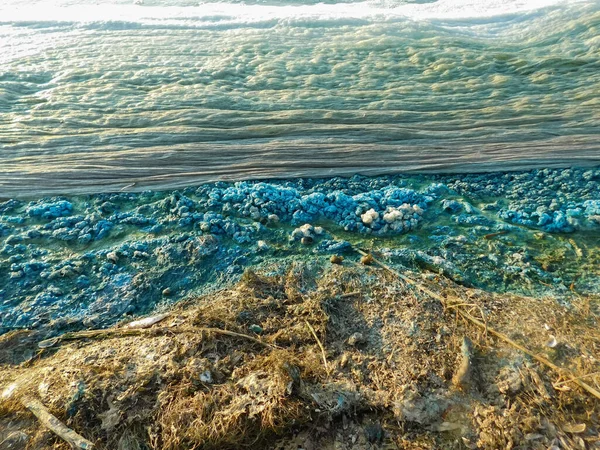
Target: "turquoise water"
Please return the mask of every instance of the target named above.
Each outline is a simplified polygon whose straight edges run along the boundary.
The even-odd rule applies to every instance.
[[[147,0],[139,6],[129,1],[52,0],[38,1],[4,0],[0,6],[0,197],[35,196],[52,193],[90,193],[109,190],[177,187],[210,180],[389,173],[403,171],[479,171],[578,165],[600,164],[600,1],[527,0],[351,1],[237,1],[200,3],[188,0]]]

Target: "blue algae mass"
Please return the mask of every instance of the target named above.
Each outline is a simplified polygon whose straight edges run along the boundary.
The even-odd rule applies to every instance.
[[[389,0],[276,0],[221,1],[175,0],[99,0],[2,0],[0,10],[0,198],[28,198],[45,195],[80,194],[120,190],[173,189],[209,181],[392,174],[402,172],[475,172],[575,166],[597,166],[600,162],[599,130],[600,118],[600,3],[596,0],[439,0],[435,1]]]
[[[600,289],[600,245],[600,169],[539,170],[507,174],[361,177],[258,182],[214,183],[172,191],[153,191],[45,198],[31,201],[10,200],[0,204],[0,304],[3,332],[16,328],[109,326],[127,316],[150,311],[156,306],[228,285],[237,280],[246,269],[254,266],[273,274],[282,273],[295,261],[327,265],[331,254],[357,258],[354,248],[376,248],[380,257],[401,270],[423,270],[444,275],[461,284],[487,290],[534,295],[550,294],[566,301],[575,293],[595,293]]]
[[[600,1],[583,0],[295,1],[97,0],[4,0],[0,6],[0,333],[22,328],[83,328],[111,326],[126,317],[146,313],[184,298],[232,285],[249,267],[280,275],[295,261],[327,267],[331,255],[358,262],[357,249],[366,249],[399,270],[441,274],[464,286],[534,296],[551,295],[568,304],[570,296],[599,290],[600,187]]]

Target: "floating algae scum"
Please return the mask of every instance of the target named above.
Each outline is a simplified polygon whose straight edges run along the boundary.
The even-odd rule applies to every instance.
[[[46,198],[29,202],[10,200],[0,205],[3,246],[0,250],[2,310],[0,364],[0,448],[68,448],[68,435],[101,449],[274,448],[595,448],[599,446],[599,290],[600,170],[570,169],[486,175],[363,177],[262,182],[218,183],[175,191]]]

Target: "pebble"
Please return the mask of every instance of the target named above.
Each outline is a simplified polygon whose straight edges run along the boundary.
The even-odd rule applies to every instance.
[[[118,262],[119,258],[116,252],[109,252],[106,256],[106,258],[110,261],[115,264]]]
[[[259,240],[258,242],[257,240],[257,249],[260,251],[268,251],[270,248],[268,244],[263,240]]]
[[[330,262],[333,264],[342,264],[343,260],[344,260],[343,256],[337,255],[332,255],[330,259]]]
[[[361,344],[365,342],[365,339],[361,332],[354,332],[348,339],[348,344],[352,346],[356,346]]]
[[[249,330],[254,333],[258,334],[262,334],[263,332],[263,328],[260,326],[256,324],[253,324],[249,326]]]

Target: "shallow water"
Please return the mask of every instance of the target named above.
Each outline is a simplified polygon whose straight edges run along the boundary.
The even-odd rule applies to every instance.
[[[126,1],[55,0],[39,1],[4,0],[0,6],[0,197],[31,197],[52,193],[90,193],[110,190],[177,187],[217,179],[244,179],[386,173],[404,171],[466,172],[599,164],[600,74],[600,1],[519,0],[483,2],[473,0],[332,2],[298,1],[199,2],[186,0],[146,1],[142,6]]]
[[[316,267],[329,266],[331,254],[345,255],[348,265],[356,264],[360,257],[349,244],[370,250],[388,264],[402,271],[414,270],[412,277],[439,272],[459,283],[488,291],[518,293],[536,297],[549,295],[566,304],[579,295],[596,295],[600,290],[600,168],[589,170],[541,170],[511,174],[362,177],[264,182],[214,183],[175,191],[103,194],[48,198],[30,202],[12,200],[0,203],[0,333],[20,327],[88,327],[113,324],[125,314],[143,314],[163,302],[177,301],[232,284],[248,269],[271,273],[285,273],[290,265],[308,262]],[[309,224],[323,227],[319,232]]]

